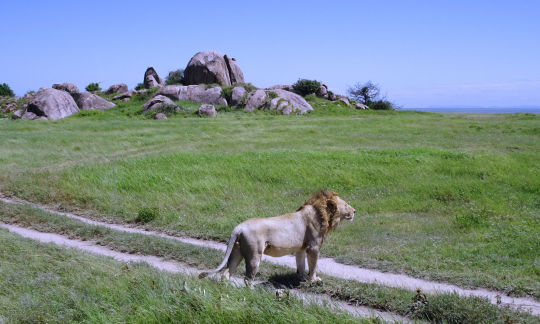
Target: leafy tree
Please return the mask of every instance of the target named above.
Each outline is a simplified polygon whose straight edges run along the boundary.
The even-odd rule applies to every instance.
[[[177,69],[179,70],[169,72],[168,77],[167,75],[165,83],[168,85],[183,84],[184,82],[184,70],[182,69]]]
[[[293,86],[294,91],[303,96],[309,95],[310,94],[315,93],[319,90],[320,86],[320,82],[315,80],[299,79]]]
[[[144,83],[138,83],[135,88],[135,90],[141,90],[145,89]]]
[[[13,97],[14,95],[13,91],[11,89],[8,84],[4,83],[0,84],[0,96],[7,97]]]
[[[380,86],[370,81],[363,84],[358,83],[347,90],[348,95],[355,100],[364,104],[369,105],[373,102],[378,101],[380,94]]]
[[[99,87],[99,83],[90,83],[85,89],[87,90],[85,91],[92,92],[96,92],[101,91],[101,88]]]

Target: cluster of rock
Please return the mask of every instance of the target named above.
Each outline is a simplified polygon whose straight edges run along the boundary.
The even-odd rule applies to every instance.
[[[295,93],[292,85],[277,85],[264,89],[257,89],[244,83],[244,75],[234,59],[215,51],[203,51],[194,55],[189,62],[184,71],[184,85],[165,85],[153,67],[148,67],[145,72],[143,82],[145,90],[129,90],[127,85],[122,83],[111,85],[104,93],[109,95],[116,94],[111,100],[128,101],[135,95],[156,87],[160,88],[149,101],[143,105],[143,112],[156,111],[154,119],[167,119],[165,112],[182,111],[173,101],[189,101],[202,103],[196,113],[201,116],[216,117],[217,113],[214,105],[226,105],[247,111],[262,110],[275,110],[283,114],[303,114],[314,109],[302,96]],[[24,98],[30,101],[24,110],[18,110],[12,115],[14,119],[20,118],[38,120],[49,119],[53,120],[66,117],[82,110],[105,110],[116,106],[113,102],[108,101],[96,94],[88,92],[82,92],[72,83],[55,84],[50,88],[42,88],[36,93]],[[316,96],[333,101],[338,101],[350,107],[351,103],[346,96],[337,96],[329,91],[326,84],[321,84]],[[9,104],[3,111],[12,112],[18,107],[14,104]],[[354,107],[358,109],[368,109],[365,105],[353,102]],[[230,92],[226,94],[222,87],[229,87]]]

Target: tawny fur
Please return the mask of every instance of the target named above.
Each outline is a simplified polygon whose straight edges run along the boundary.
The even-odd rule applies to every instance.
[[[269,218],[259,218],[249,219],[235,227],[228,242],[226,253],[222,263],[213,271],[209,273],[201,273],[200,278],[223,270],[223,276],[228,277],[234,273],[239,262],[244,259],[246,263],[246,278],[251,281],[257,273],[262,254],[266,254],[277,257],[289,254],[296,254],[297,266],[297,274],[304,276],[306,255],[308,260],[309,272],[309,280],[314,281],[321,280],[316,275],[316,265],[319,253],[328,232],[336,228],[343,219],[353,221],[355,210],[338,196],[335,192],[322,190],[316,193],[308,199],[304,203],[296,212]]]

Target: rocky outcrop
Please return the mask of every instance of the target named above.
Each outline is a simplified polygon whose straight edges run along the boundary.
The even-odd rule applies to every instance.
[[[246,90],[243,86],[236,86],[238,87],[234,87],[231,92],[231,99],[230,106],[236,106],[240,105],[242,100],[246,94],[247,91]]]
[[[33,97],[27,106],[27,112],[31,112],[38,116],[44,116],[52,120],[63,118],[78,112],[79,110],[74,100],[68,92],[50,88],[41,88]]]
[[[279,89],[269,90],[264,90],[260,89],[251,92],[247,95],[244,109],[250,111],[257,109],[265,109],[276,110],[287,115],[291,113],[303,114],[313,109],[303,97],[289,91]]]
[[[171,99],[163,95],[156,95],[148,101],[143,105],[143,112],[146,112],[151,110],[155,110],[159,107],[164,105],[178,107]]]
[[[110,86],[105,92],[107,94],[119,93],[121,94],[127,92],[128,92],[128,86],[125,84],[121,83],[119,84],[115,84]]]
[[[82,110],[106,110],[116,106],[115,104],[104,99],[98,95],[89,92],[85,92],[78,95],[77,100],[78,107]]]
[[[126,91],[128,92],[121,93],[113,97],[112,100],[118,100],[129,99],[137,92],[133,91]]]
[[[293,91],[293,86],[291,85],[281,85],[277,84],[279,85],[274,85],[266,89],[270,90],[281,89],[279,90]]]
[[[23,120],[48,120],[48,118],[44,116],[38,116],[35,114],[31,112],[28,111],[24,113],[21,118]]]
[[[328,88],[326,84],[321,83],[319,89],[316,93],[317,96],[323,98],[328,99]]]
[[[244,83],[244,77],[242,72],[234,60],[216,51],[204,51],[196,54],[192,57],[184,71],[184,83],[188,85],[209,84],[217,83],[218,84],[228,86],[238,83]]]
[[[9,113],[13,111],[17,110],[17,104],[15,103],[10,103],[1,109],[2,113]]]
[[[221,88],[217,86],[213,87],[207,89],[204,85],[194,85],[186,86],[172,85],[162,87],[158,92],[156,92],[155,96],[162,95],[167,97],[173,100],[192,101],[200,103],[213,104],[227,105],[226,99],[221,96]]]
[[[148,67],[144,75],[144,81],[143,81],[145,89],[149,89],[157,87],[163,85],[163,81],[162,80],[154,69],[153,67]]]
[[[53,84],[52,87],[54,89],[65,91],[69,93],[70,95],[75,96],[79,94],[80,92],[78,88],[72,83],[65,83],[61,84]]]
[[[198,108],[197,113],[197,115],[202,116],[215,117],[218,115],[214,106],[210,104],[203,104]]]

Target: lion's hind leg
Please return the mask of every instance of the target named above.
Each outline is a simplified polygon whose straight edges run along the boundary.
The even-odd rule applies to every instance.
[[[242,260],[242,254],[238,245],[235,245],[232,251],[227,264],[227,267],[223,273],[223,276],[228,279],[229,279],[230,276],[234,275],[239,264]]]

